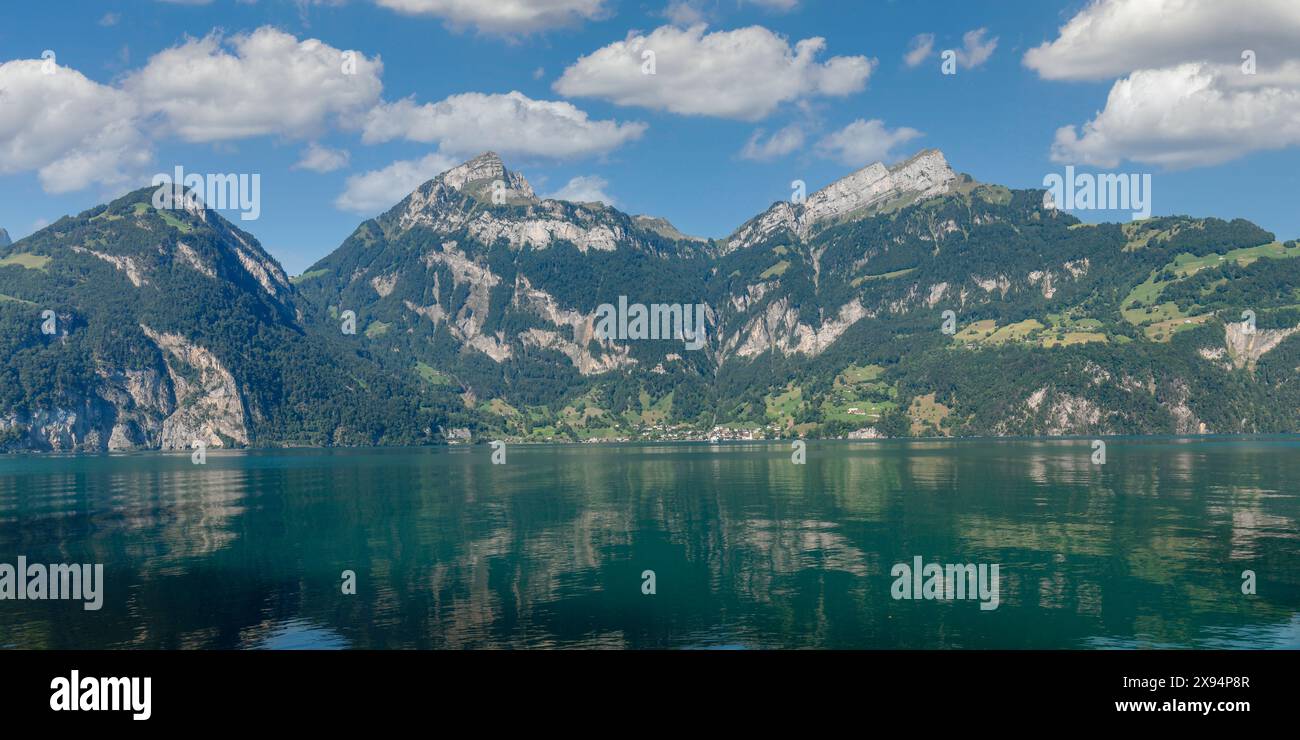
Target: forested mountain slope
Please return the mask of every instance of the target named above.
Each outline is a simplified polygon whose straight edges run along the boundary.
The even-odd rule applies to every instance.
[[[341,246],[292,282],[253,238],[212,211],[155,209],[149,188],[57,223],[0,250],[0,441],[6,449],[189,448],[196,439],[210,445],[428,444],[474,436],[539,441],[651,438],[1300,432],[1300,248],[1246,222],[1180,216],[1092,226],[1044,204],[1043,192],[985,184],[953,171],[940,151],[927,150],[893,167],[872,165],[805,197],[775,204],[720,241],[688,237],[663,218],[630,215],[603,204],[544,199],[494,154],[486,153],[429,181],[381,216],[363,222]],[[705,334],[696,344],[668,331],[671,308],[705,317]],[[637,305],[664,318],[664,333],[637,335]],[[602,311],[615,307],[621,323],[602,324]]]

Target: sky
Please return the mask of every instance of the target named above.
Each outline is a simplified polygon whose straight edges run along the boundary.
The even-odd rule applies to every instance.
[[[496,151],[542,195],[608,202],[629,213],[662,216],[689,234],[721,238],[804,182],[810,192],[875,161],[896,162],[924,148],[940,148],[954,169],[986,182],[1033,189],[1069,165],[1085,172],[1151,174],[1152,213],[1247,218],[1289,240],[1300,234],[1300,4],[1292,0],[1089,0],[967,0],[144,0],[62,0],[58,4],[6,2],[0,8],[0,223],[16,240],[57,220],[150,184],[156,173],[257,174],[261,185],[258,219],[226,213],[296,275],[337,247],[363,220],[381,213],[435,174],[488,149]],[[1085,222],[1129,220],[1128,211],[1076,212]]]

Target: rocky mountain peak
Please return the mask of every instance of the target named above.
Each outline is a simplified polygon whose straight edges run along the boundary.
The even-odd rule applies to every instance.
[[[8,233],[4,228],[0,228],[0,247],[9,246],[12,242]]]
[[[958,177],[948,164],[942,152],[936,149],[926,149],[892,167],[876,162],[830,184],[812,194],[801,204],[778,202],[762,215],[743,226],[727,244],[726,252],[754,245],[781,228],[786,228],[803,240],[818,227],[852,215],[869,213],[903,199],[920,200],[944,194]]]
[[[533,205],[540,202],[524,175],[508,170],[499,155],[489,150],[436,176],[419,187],[379,220],[398,231],[405,231],[416,225],[423,225],[438,231],[452,231],[464,225],[474,215],[478,202],[499,205]],[[496,183],[504,184],[504,192],[497,194]]]
[[[681,231],[666,218],[647,215],[634,215],[632,220],[642,227],[667,238],[680,241],[703,242],[708,241],[700,237],[688,235]]]
[[[808,198],[800,218],[801,226],[806,231],[819,222],[883,204],[900,197],[926,198],[946,192],[948,185],[958,177],[939,150],[929,148],[892,167],[877,162],[833,183],[818,191]]]
[[[536,197],[531,186],[522,174],[508,170],[499,155],[489,150],[443,173],[437,178],[444,186],[476,196],[480,193],[490,190],[494,182],[500,181],[515,195],[531,199]]]

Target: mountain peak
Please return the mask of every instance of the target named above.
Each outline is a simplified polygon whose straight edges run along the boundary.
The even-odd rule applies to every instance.
[[[455,190],[477,195],[483,191],[485,185],[489,190],[494,182],[502,181],[509,190],[530,199],[536,195],[522,174],[512,172],[506,168],[500,156],[495,152],[487,151],[441,174],[438,179],[446,186]]]
[[[835,181],[807,197],[805,203],[795,204],[785,201],[776,204],[741,228],[729,242],[725,251],[740,249],[758,243],[782,227],[788,229],[800,238],[806,238],[817,226],[856,214],[866,214],[902,200],[917,201],[946,193],[958,177],[948,164],[942,152],[936,149],[926,149],[893,166],[876,162]]]
[[[8,233],[4,228],[0,228],[0,247],[9,246],[12,242]]]
[[[948,164],[942,152],[936,149],[926,149],[893,166],[887,166],[881,162],[876,162],[826,186],[808,198],[800,219],[802,236],[816,223],[885,204],[900,197],[926,198],[946,192],[948,185],[958,177]]]

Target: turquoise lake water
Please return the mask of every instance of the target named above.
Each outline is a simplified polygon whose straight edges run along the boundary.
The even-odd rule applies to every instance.
[[[1105,465],[1093,464],[1088,440],[1012,441],[809,442],[806,465],[792,464],[789,443],[663,444],[510,447],[505,465],[492,465],[490,448],[212,452],[196,466],[187,453],[101,456],[0,456],[0,563],[103,563],[103,609],[87,612],[78,601],[0,600],[0,646],[26,648],[1013,648],[1300,648],[1300,438],[1221,439],[1109,439]],[[979,599],[895,599],[895,565],[924,563],[998,565],[998,607],[983,610]],[[355,573],[355,594],[344,594],[344,570]],[[1254,571],[1254,594],[1243,593],[1243,572]],[[654,594],[643,594],[644,572],[654,571]]]

